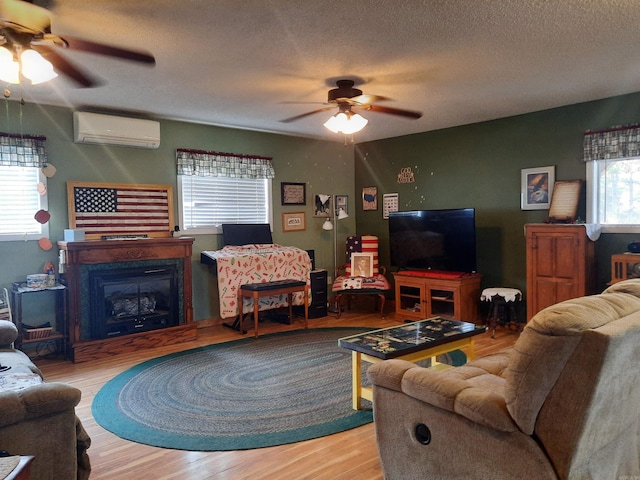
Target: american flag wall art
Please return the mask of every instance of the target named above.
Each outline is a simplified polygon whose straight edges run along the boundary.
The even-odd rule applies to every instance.
[[[171,186],[114,184],[80,184],[76,182],[68,182],[69,215],[71,228],[84,229],[87,239],[99,239],[105,236],[126,236],[145,235],[149,237],[168,237],[173,229],[173,211]]]

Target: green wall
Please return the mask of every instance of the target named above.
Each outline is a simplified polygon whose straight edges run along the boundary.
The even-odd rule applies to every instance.
[[[64,230],[68,225],[66,181],[77,181],[143,184],[168,184],[173,186],[174,204],[178,208],[176,179],[175,150],[181,148],[272,156],[276,177],[273,182],[274,228],[273,236],[276,243],[316,250],[317,268],[333,269],[333,233],[321,230],[322,219],[313,217],[313,196],[318,193],[349,195],[352,200],[354,192],[353,146],[345,147],[342,141],[330,142],[160,119],[161,133],[161,147],[153,150],[73,144],[72,109],[28,104],[21,106],[17,101],[5,101],[5,108],[0,117],[0,131],[11,133],[41,134],[47,137],[46,143],[49,162],[57,168],[57,174],[48,180],[50,223],[50,238],[54,243],[62,239]],[[42,251],[35,241],[0,242],[0,286],[9,288],[12,282],[24,281],[27,274],[41,272],[45,261],[51,261],[57,266],[57,250]],[[194,245],[193,256],[194,316],[196,320],[219,317],[216,275],[200,262],[200,251],[221,248],[221,235],[197,235]],[[305,182],[307,186],[307,206],[280,206],[280,182]],[[25,296],[25,320],[44,321],[50,318],[50,306],[37,295]],[[281,213],[306,211],[306,231],[282,233]],[[355,216],[340,222],[341,237],[338,241],[344,245],[344,238],[355,230]]]
[[[478,238],[478,271],[483,274],[483,286],[502,285],[526,289],[524,224],[545,221],[547,211],[524,211],[520,209],[520,169],[555,165],[557,180],[585,179],[585,166],[581,159],[584,130],[638,122],[640,107],[640,93],[607,99],[448,129],[346,146],[340,138],[330,142],[161,119],[161,148],[153,150],[73,144],[72,109],[6,101],[0,120],[0,131],[46,135],[49,161],[57,167],[57,174],[49,180],[50,239],[55,242],[62,239],[64,229],[68,227],[66,181],[163,184],[173,184],[176,209],[175,149],[185,148],[272,156],[276,174],[273,185],[274,211],[274,242],[316,250],[317,267],[331,270],[333,265],[333,233],[321,230],[322,219],[313,218],[313,196],[318,193],[348,195],[350,218],[339,223],[338,256],[342,255],[345,236],[352,234],[374,234],[380,237],[380,262],[389,267],[388,222],[382,218],[382,194],[399,193],[400,210],[469,207],[476,207]],[[43,252],[35,242],[0,242],[0,287],[24,280],[27,274],[40,272],[46,260],[57,264],[57,251]],[[216,276],[200,261],[200,251],[220,249],[222,239],[217,235],[196,236],[193,255],[194,313],[196,320],[218,317]],[[628,242],[639,239],[639,235],[603,234],[596,244],[599,289],[610,280],[610,255],[624,251]],[[307,206],[280,206],[280,185],[282,181],[307,183]],[[306,211],[307,229],[302,232],[282,233],[281,213]],[[362,187],[378,186],[379,206],[377,211],[362,211]],[[42,317],[51,308],[30,297],[29,304],[25,306],[25,318],[32,314]],[[416,183],[397,184],[397,176],[404,167],[411,167]],[[584,197],[578,210],[580,217],[585,218]]]
[[[359,144],[355,151],[356,192],[361,192],[363,187],[377,186],[380,206],[383,193],[399,193],[399,210],[475,207],[478,244],[478,270],[483,276],[483,286],[510,286],[526,290],[524,224],[545,221],[548,210],[523,211],[520,207],[520,187],[521,169],[554,165],[556,180],[585,179],[585,165],[582,161],[582,144],[584,131],[638,122],[640,107],[640,93],[442,130]],[[601,290],[610,279],[610,254],[624,252],[628,243],[638,235],[603,234],[596,244],[598,263],[598,285]],[[389,266],[388,233],[387,220],[383,220],[381,205],[377,211],[363,211],[360,199],[357,220],[357,232],[378,235],[381,239],[380,262]],[[397,176],[404,167],[411,167],[416,183],[397,184]],[[584,187],[579,209],[579,218],[585,219]]]

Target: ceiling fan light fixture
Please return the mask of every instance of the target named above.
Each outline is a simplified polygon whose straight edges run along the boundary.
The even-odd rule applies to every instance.
[[[20,58],[22,65],[22,74],[31,81],[33,85],[46,82],[55,78],[59,75],[54,71],[53,66],[50,62],[45,59],[36,51],[31,49],[25,49],[21,54]]]
[[[12,53],[8,49],[4,47],[0,47],[0,79],[5,82],[12,84],[20,84],[19,75],[19,63],[15,61]]]
[[[368,120],[358,114],[355,114],[351,112],[346,112],[341,111],[338,113],[330,117],[324,124],[326,128],[335,133],[342,133],[347,135],[359,132],[367,125]]]

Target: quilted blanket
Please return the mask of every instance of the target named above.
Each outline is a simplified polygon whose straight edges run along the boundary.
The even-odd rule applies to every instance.
[[[307,252],[296,247],[273,244],[255,244],[239,246],[228,246],[209,254],[216,259],[217,266],[220,312],[222,319],[238,316],[238,305],[237,296],[239,287],[245,284],[262,283],[286,279],[310,281],[311,262]],[[287,295],[261,297],[259,308],[261,310],[287,306]],[[242,307],[242,312],[247,313],[253,311],[252,299],[245,298]],[[300,292],[293,295],[293,304],[298,305],[303,305],[304,293]]]

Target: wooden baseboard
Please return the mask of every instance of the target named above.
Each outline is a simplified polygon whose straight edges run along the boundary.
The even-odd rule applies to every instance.
[[[96,340],[84,342],[78,342],[71,346],[71,358],[74,363],[80,363],[123,353],[132,352],[142,349],[180,343],[190,341],[197,339],[197,327],[195,323],[191,323],[183,325],[155,330],[101,340]]]

